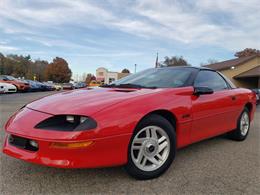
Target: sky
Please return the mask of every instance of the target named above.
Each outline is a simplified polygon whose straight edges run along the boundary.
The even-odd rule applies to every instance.
[[[105,67],[112,71],[120,71],[124,68],[128,68],[133,73],[135,63],[138,71],[155,66],[156,53],[159,52],[159,61],[163,61],[165,56],[183,56],[192,66],[198,66],[210,59],[214,59],[220,61],[234,58],[234,53],[247,47],[260,49],[260,5],[259,0],[153,0],[36,0],[0,0],[0,52],[7,54],[12,53],[26,55],[30,54],[33,59],[45,59],[50,61],[57,56],[62,57],[67,60],[74,74],[93,73],[99,67]]]

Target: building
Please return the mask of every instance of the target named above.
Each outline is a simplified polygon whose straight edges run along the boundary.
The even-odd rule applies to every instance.
[[[215,70],[216,70],[220,72],[230,79],[237,87],[241,87],[253,89],[254,88],[260,88],[260,55],[253,55],[251,56],[243,57],[229,60],[212,64],[204,66]]]
[[[103,83],[108,84],[112,82],[122,78],[129,75],[129,73],[124,73],[114,72],[108,71],[108,69],[101,67],[96,70],[96,77],[97,81],[99,81]]]

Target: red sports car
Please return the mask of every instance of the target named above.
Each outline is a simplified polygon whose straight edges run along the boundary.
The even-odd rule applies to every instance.
[[[22,108],[10,118],[5,127],[7,133],[3,150],[7,155],[27,161],[44,165],[65,168],[87,168],[125,165],[127,172],[138,179],[149,179],[157,177],[168,169],[175,157],[177,149],[208,138],[227,133],[230,138],[239,141],[246,139],[255,110],[256,96],[251,90],[237,88],[226,78],[218,72],[206,68],[186,67],[169,67],[150,69],[134,74],[108,85],[93,89],[89,88],[56,94],[30,103]]]

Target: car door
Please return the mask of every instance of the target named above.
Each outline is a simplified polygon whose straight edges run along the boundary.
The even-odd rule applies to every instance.
[[[234,122],[235,118],[233,112],[234,114],[234,108],[233,103],[236,99],[233,96],[232,90],[229,85],[224,79],[221,75],[214,71],[208,70],[200,70],[196,77],[194,81],[194,88],[199,87],[207,87],[212,89],[215,92],[211,94],[198,95],[200,96],[193,95],[192,100],[192,108],[193,118],[191,134],[191,141],[194,142],[198,141],[221,134],[228,131],[234,127]]]

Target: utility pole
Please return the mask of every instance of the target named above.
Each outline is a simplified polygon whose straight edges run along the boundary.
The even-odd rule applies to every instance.
[[[157,54],[155,64],[155,68],[158,68],[159,67],[158,58],[158,51]]]
[[[137,65],[136,63],[135,66],[135,72],[136,74]]]

